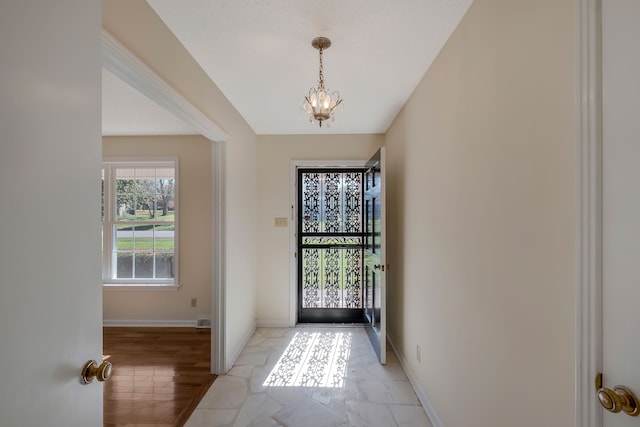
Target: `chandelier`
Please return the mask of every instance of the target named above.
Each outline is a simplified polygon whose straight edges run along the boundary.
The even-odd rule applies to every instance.
[[[321,128],[323,121],[330,119],[334,121],[333,113],[336,107],[342,103],[342,99],[337,91],[330,92],[324,87],[323,64],[322,60],[323,50],[331,47],[331,41],[325,37],[317,37],[312,40],[312,46],[319,50],[319,79],[317,88],[311,88],[303,103],[303,108],[309,115],[309,121],[312,123],[314,119],[318,121]]]

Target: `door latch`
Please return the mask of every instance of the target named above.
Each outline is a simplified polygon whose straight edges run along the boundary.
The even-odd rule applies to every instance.
[[[640,413],[640,409],[638,405],[638,399],[632,391],[626,387],[618,385],[612,389],[603,387],[602,384],[602,373],[597,373],[595,381],[595,388],[598,399],[603,408],[613,413],[623,412],[631,416],[638,416]]]

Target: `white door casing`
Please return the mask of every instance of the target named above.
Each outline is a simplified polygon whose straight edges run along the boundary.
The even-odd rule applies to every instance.
[[[297,324],[298,304],[297,267],[298,269],[297,256],[297,232],[298,226],[296,213],[298,209],[297,194],[297,177],[299,168],[332,168],[365,167],[366,160],[291,160],[290,165],[290,232],[289,236],[290,246],[290,268],[289,273],[290,281],[289,288],[290,292],[289,296],[290,302],[289,321],[284,323],[271,325],[278,327],[293,327]]]
[[[80,385],[80,369],[88,359],[102,360],[102,292],[100,258],[101,64],[101,1],[79,0],[47,2],[25,0],[3,2],[0,15],[0,206],[0,419],[0,425],[10,427],[31,426],[102,427],[102,383]]]
[[[601,261],[602,239],[602,232],[601,125],[601,53],[600,0],[576,0],[577,41],[576,46],[577,60],[576,64],[577,144],[577,229],[576,340],[576,427],[602,427],[602,411],[594,396],[594,378],[602,365],[602,265]]]

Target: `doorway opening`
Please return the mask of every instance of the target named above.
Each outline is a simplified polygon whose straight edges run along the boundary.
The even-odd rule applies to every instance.
[[[363,184],[364,168],[314,168],[312,169],[298,169],[297,178],[298,199],[297,222],[297,249],[298,323],[363,323],[364,316],[363,305],[363,263],[364,235]]]

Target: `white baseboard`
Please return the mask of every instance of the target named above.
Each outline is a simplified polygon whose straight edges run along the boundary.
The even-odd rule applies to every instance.
[[[401,365],[405,372],[409,380],[431,423],[433,427],[445,427],[437,415],[431,403],[427,397],[425,392],[413,371],[410,367],[403,353],[400,352],[391,335],[387,334],[387,339],[399,360]]]
[[[288,320],[257,320],[256,325],[257,323],[257,327],[268,328],[290,328],[290,321]]]
[[[232,368],[240,354],[247,344],[255,332],[256,328],[256,322],[254,322],[245,335],[238,346],[234,350],[231,356],[227,358],[226,362],[226,368],[225,372],[228,372]]]
[[[133,320],[111,319],[103,319],[103,326],[108,327],[191,327],[195,328],[198,320]]]

